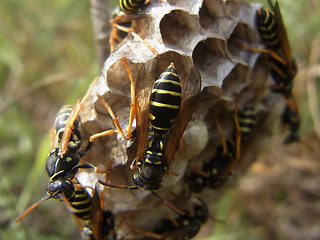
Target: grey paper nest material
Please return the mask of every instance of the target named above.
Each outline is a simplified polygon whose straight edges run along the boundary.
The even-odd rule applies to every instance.
[[[275,105],[277,98],[269,92],[268,70],[265,63],[259,59],[259,53],[247,51],[238,47],[236,42],[241,41],[256,47],[262,46],[255,25],[255,12],[259,5],[249,5],[246,1],[196,0],[168,0],[168,3],[153,1],[140,13],[144,16],[133,21],[132,27],[138,35],[159,52],[158,58],[136,37],[129,35],[105,62],[102,75],[94,85],[90,96],[84,104],[81,115],[85,137],[98,132],[115,128],[107,111],[94,94],[101,94],[117,116],[123,129],[127,129],[131,101],[130,96],[130,82],[122,57],[126,57],[135,80],[142,66],[148,61],[156,65],[151,74],[158,77],[172,61],[175,65],[182,80],[194,65],[199,71],[202,79],[202,90],[200,96],[200,102],[183,136],[182,149],[170,165],[170,171],[177,173],[177,176],[169,172],[163,177],[163,185],[158,192],[162,197],[174,204],[178,208],[192,213],[192,204],[196,196],[189,189],[185,180],[188,164],[201,169],[203,162],[208,161],[214,156],[216,147],[220,144],[223,136],[231,140],[234,129],[234,112],[236,104],[235,96],[238,96],[240,109],[248,102],[253,103],[256,113],[257,123],[242,149],[242,163],[237,170],[238,174],[249,166],[265,144],[273,125],[274,119],[279,113]],[[105,195],[105,207],[114,211],[117,225],[125,217],[125,222],[118,230],[118,236],[141,239],[145,232],[151,232],[162,218],[166,218],[166,214],[177,215],[149,191],[108,188]],[[112,184],[133,185],[133,172],[129,167],[135,157],[136,151],[136,138],[129,142],[124,140],[120,135],[115,134],[96,139],[93,147],[83,159],[105,170],[112,159],[113,166],[108,177]],[[198,194],[208,206],[212,215],[216,200],[221,194],[221,190],[207,189]],[[80,181],[87,185],[95,186],[97,174],[80,171]],[[217,130],[216,119],[221,124],[222,132]],[[205,225],[212,228],[212,219]],[[99,176],[103,181],[105,176]]]

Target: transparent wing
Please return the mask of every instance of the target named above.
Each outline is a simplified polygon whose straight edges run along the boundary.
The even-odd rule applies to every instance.
[[[271,8],[274,13],[276,29],[277,31],[281,46],[283,50],[285,59],[286,61],[286,67],[289,74],[294,73],[293,59],[292,58],[290,46],[286,29],[282,17],[279,5],[277,0],[274,5],[273,5],[271,0],[267,0]]]
[[[80,99],[78,99],[77,102],[74,107],[72,112],[69,117],[66,124],[63,135],[61,140],[60,151],[62,157],[66,152],[67,148],[72,132],[72,131],[74,128],[74,123],[78,116],[81,108]]]
[[[146,62],[141,68],[138,74],[135,84],[135,91],[136,99],[135,103],[136,111],[136,120],[137,140],[138,144],[137,147],[137,151],[136,160],[140,159],[144,154],[146,146],[146,142],[148,138],[149,130],[148,131],[149,121],[148,117],[149,111],[149,100],[156,76],[155,75],[156,59],[151,59]]]
[[[102,234],[101,228],[102,218],[102,211],[100,199],[100,195],[99,195],[97,187],[96,186],[94,193],[92,201],[92,207],[91,220],[91,224],[92,230],[94,237],[98,240],[102,239],[101,233]]]
[[[171,161],[174,157],[177,151],[178,146],[181,138],[195,110],[197,106],[200,90],[201,92],[201,77],[199,72],[196,67],[193,66],[190,70],[183,84],[183,96],[181,109],[179,114],[169,134],[170,134],[167,146],[166,145],[165,159],[168,167]]]

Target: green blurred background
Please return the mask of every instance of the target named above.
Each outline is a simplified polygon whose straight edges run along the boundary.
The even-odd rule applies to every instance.
[[[48,179],[44,169],[45,161],[49,148],[49,132],[58,110],[62,105],[75,102],[78,97],[84,94],[91,81],[101,73],[97,59],[91,20],[89,1],[63,0],[32,1],[2,0],[0,11],[0,151],[0,174],[1,178],[0,189],[0,239],[79,239],[79,233],[71,215],[67,212],[62,203],[55,201],[48,201],[40,206],[19,223],[15,225],[14,220],[27,206],[45,196],[45,189]],[[302,115],[302,128],[303,142],[294,146],[303,149],[305,144],[319,143],[319,121],[318,97],[320,70],[319,62],[320,44],[320,4],[318,0],[305,0],[299,1],[281,0],[280,5],[290,38],[291,47],[299,65],[299,70],[294,89]],[[223,220],[235,215],[246,219],[230,228],[227,223],[217,224],[213,239],[266,239],[251,229],[247,223],[251,220],[239,209],[234,210],[232,200],[237,198],[239,189],[235,189],[227,192],[218,204],[217,216]],[[277,143],[277,138],[273,146],[287,151],[286,146]],[[318,164],[319,155],[314,154],[314,160]],[[318,197],[314,203],[320,203]]]

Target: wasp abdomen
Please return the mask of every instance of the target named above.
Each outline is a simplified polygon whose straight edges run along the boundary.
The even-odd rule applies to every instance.
[[[126,13],[133,13],[137,11],[145,4],[146,0],[119,0],[119,3],[120,9]]]
[[[238,120],[242,137],[246,137],[251,131],[253,128],[255,124],[255,112],[254,107],[252,104],[248,104],[244,106],[244,107],[238,114]]]
[[[55,122],[55,128],[58,145],[60,145],[68,119],[72,113],[73,111],[73,106],[71,105],[64,105],[60,110],[57,115]],[[68,148],[76,150],[80,148],[81,142],[81,134],[79,129],[80,123],[80,117],[78,116],[75,120],[73,124],[74,127],[72,131],[68,145]]]
[[[156,81],[150,96],[150,108],[149,119],[152,127],[154,131],[162,134],[166,132],[170,128],[174,121],[179,111],[181,106],[182,92],[182,88],[179,77],[176,71],[173,63],[171,63],[169,67],[162,73],[157,81]]]
[[[70,204],[74,209],[75,210],[74,214],[78,217],[84,220],[86,220],[90,219],[92,207],[92,203],[91,205],[92,200],[86,189],[79,184],[78,181],[74,180],[75,188],[75,194],[73,198],[71,199],[70,200]]]
[[[280,41],[277,33],[275,23],[274,14],[273,12],[263,8],[264,9],[261,9],[257,10],[257,14],[256,18],[257,20],[258,30],[260,34],[260,36],[263,42],[267,47],[271,49],[276,50],[280,48]]]

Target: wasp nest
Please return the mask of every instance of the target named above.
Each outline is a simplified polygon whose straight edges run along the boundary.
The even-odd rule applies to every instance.
[[[88,136],[109,129],[115,129],[112,119],[106,109],[97,98],[96,93],[100,94],[111,107],[118,119],[122,128],[127,130],[131,103],[130,82],[122,57],[126,57],[133,79],[136,79],[142,66],[146,75],[150,74],[156,78],[173,62],[180,77],[183,82],[191,68],[196,67],[201,75],[202,85],[198,105],[183,135],[181,149],[171,162],[168,170],[164,176],[162,186],[157,193],[176,207],[191,215],[195,215],[193,204],[201,198],[209,210],[210,216],[214,215],[215,203],[224,188],[214,190],[207,187],[195,195],[189,188],[188,177],[196,169],[202,170],[202,166],[215,156],[218,146],[226,139],[235,147],[235,113],[250,102],[256,113],[256,123],[249,135],[241,145],[241,156],[237,158],[232,170],[237,176],[250,165],[267,142],[275,117],[280,112],[274,107],[278,97],[269,92],[268,69],[260,53],[249,51],[238,46],[239,41],[255,47],[263,47],[255,25],[256,10],[262,5],[250,4],[243,0],[169,0],[167,1],[151,1],[141,12],[141,16],[135,17],[132,22],[133,34],[129,34],[105,62],[102,75],[93,85],[89,96],[83,105],[81,116],[83,123],[84,135]],[[139,189],[135,190],[121,189],[109,187],[104,193],[105,208],[112,210],[115,215],[116,223],[123,222],[116,231],[119,238],[138,239],[151,234],[168,215],[178,219],[178,215],[149,191]],[[95,139],[92,149],[82,160],[92,163],[100,169],[108,171],[109,183],[133,186],[133,172],[130,167],[137,150],[135,133],[131,141],[125,141],[119,133]],[[85,185],[95,185],[97,178],[105,180],[105,175],[79,171],[79,180]],[[213,219],[208,219],[199,235],[209,234],[204,229],[212,229]],[[158,57],[140,40],[142,39],[158,52]]]

